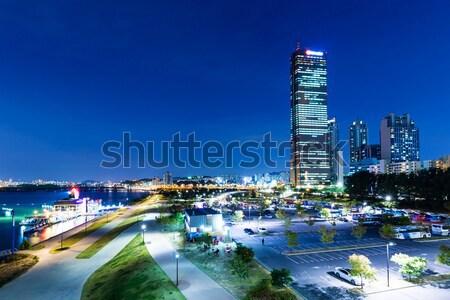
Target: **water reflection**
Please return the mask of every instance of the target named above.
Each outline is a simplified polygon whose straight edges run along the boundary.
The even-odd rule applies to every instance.
[[[80,216],[76,218],[63,222],[58,223],[41,229],[34,232],[24,233],[25,226],[20,226],[19,241],[20,245],[24,239],[28,240],[31,244],[35,244],[44,241],[74,228],[92,220],[96,218],[97,216],[88,215],[90,216]]]

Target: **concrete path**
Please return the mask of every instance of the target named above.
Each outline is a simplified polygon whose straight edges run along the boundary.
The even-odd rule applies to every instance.
[[[50,254],[49,250],[58,245],[60,240],[56,237],[46,243],[47,247],[39,251],[32,252],[40,257],[39,263],[26,273],[0,288],[0,299],[10,300],[49,299],[57,300],[80,299],[84,284],[91,274],[111,259],[131,241],[140,231],[140,227],[135,225],[126,230],[117,237],[90,259],[76,259],[75,257],[103,235],[121,222],[135,210],[131,207],[125,214],[117,218],[72,246],[67,250],[57,254]]]
[[[181,255],[180,254],[178,262],[178,276],[179,282],[178,287],[187,300],[217,300],[236,299],[230,293]],[[164,238],[162,234],[154,230],[154,219],[157,214],[150,214],[143,220],[149,230],[145,234],[145,240],[148,251],[155,260],[172,281],[176,283],[176,252],[171,243]]]

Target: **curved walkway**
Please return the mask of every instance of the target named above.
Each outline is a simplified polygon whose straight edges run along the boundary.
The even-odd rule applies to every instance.
[[[235,299],[234,296],[213,280],[202,271],[181,255],[179,255],[178,266],[178,274],[179,282],[178,287],[185,297],[189,300],[222,300]],[[176,251],[173,247],[170,242],[165,239],[162,234],[155,230],[155,223],[154,219],[157,214],[149,214],[144,220],[147,226],[150,230],[145,233],[145,240],[148,251],[157,263],[173,282],[176,282]]]

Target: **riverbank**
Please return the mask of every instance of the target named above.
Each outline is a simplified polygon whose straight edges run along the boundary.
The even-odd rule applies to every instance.
[[[7,258],[5,261],[0,263],[0,288],[7,283],[26,272],[38,262],[39,258],[36,255],[28,254],[17,253]]]

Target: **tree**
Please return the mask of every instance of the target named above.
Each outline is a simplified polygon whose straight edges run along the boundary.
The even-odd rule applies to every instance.
[[[329,210],[324,208],[324,209],[321,210],[320,213],[325,219],[328,219],[330,215],[330,211]]]
[[[235,256],[230,262],[230,266],[233,275],[236,275],[242,279],[245,279],[249,277],[248,267],[248,263],[244,262],[240,256]]]
[[[450,247],[443,245],[439,248],[441,252],[436,256],[438,262],[442,264],[450,266]]]
[[[169,224],[172,230],[173,232],[182,228],[184,224],[185,216],[180,212],[176,212],[178,213],[173,214],[170,218]]]
[[[249,263],[253,260],[254,256],[254,252],[252,248],[250,247],[243,246],[241,243],[238,243],[235,251],[236,255],[240,257],[244,263]]]
[[[396,232],[391,224],[386,224],[382,226],[379,231],[380,236],[384,238],[389,240],[395,237]]]
[[[352,276],[359,276],[361,281],[361,289],[363,289],[363,279],[370,280],[375,280],[375,276],[376,272],[375,268],[371,267],[371,262],[366,256],[362,255],[352,254],[349,258],[350,268],[350,272]]]
[[[237,223],[242,223],[244,216],[243,211],[235,211],[232,217],[232,220]]]
[[[284,221],[284,227],[287,228],[291,226],[291,220],[290,216],[287,215],[284,210],[278,210],[275,215],[276,215],[276,217]]]
[[[401,273],[408,276],[408,277],[410,281],[412,276],[413,276],[417,277],[424,273],[427,263],[425,258],[417,257],[412,257],[408,255],[400,253],[397,253],[391,257],[391,261],[401,266],[400,270],[400,274]]]
[[[318,232],[322,234],[320,239],[322,243],[327,243],[325,244],[332,243],[334,240],[334,238],[336,234],[336,230],[333,229],[327,230],[326,226],[320,226],[318,230]]]
[[[352,228],[352,235],[359,241],[360,241],[362,237],[366,234],[367,229],[368,228],[362,225],[363,224],[358,223],[358,225],[353,227]]]
[[[258,201],[258,209],[261,215],[267,208],[268,208],[271,202],[269,201],[271,200],[266,200],[262,199]]]
[[[299,218],[302,218],[306,216],[306,215],[304,207],[302,207],[301,203],[296,203],[296,213]]]
[[[284,285],[288,285],[289,283],[293,282],[293,280],[291,276],[291,271],[287,269],[283,268],[279,269],[281,270],[275,269],[274,268],[271,272],[271,279],[272,283],[274,286],[278,286],[280,287]]]
[[[285,233],[287,241],[288,246],[291,248],[291,252],[292,252],[292,248],[297,246],[299,245],[298,238],[298,233],[290,230],[286,230]]]

